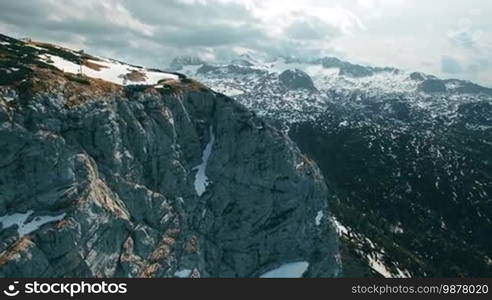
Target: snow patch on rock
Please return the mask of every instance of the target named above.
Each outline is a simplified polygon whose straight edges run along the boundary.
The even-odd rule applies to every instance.
[[[210,140],[207,144],[203,152],[202,157],[202,163],[199,165],[193,168],[193,170],[197,170],[194,183],[195,190],[198,196],[202,196],[206,189],[209,183],[208,178],[206,174],[206,170],[209,158],[211,154],[213,145],[215,141],[215,137],[213,133],[213,129],[211,125],[209,128],[210,136]]]

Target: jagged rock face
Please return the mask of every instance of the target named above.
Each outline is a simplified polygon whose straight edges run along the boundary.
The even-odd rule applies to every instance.
[[[280,81],[289,89],[296,89],[317,90],[314,86],[313,82],[309,75],[302,71],[297,69],[292,70],[288,69],[281,73],[279,76]]]
[[[83,82],[73,82],[60,71],[34,68],[29,78],[0,88],[0,277],[52,277],[71,276],[94,277],[168,277],[177,276],[226,277],[257,277],[288,262],[309,262],[304,277],[338,276],[340,272],[336,235],[329,219],[328,192],[322,176],[314,163],[302,155],[288,137],[265,123],[244,107],[228,97],[213,92],[193,82],[122,87],[112,84],[107,93],[98,92],[99,81],[88,78]]]

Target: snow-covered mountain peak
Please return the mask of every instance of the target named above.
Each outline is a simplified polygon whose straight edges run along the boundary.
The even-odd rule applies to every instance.
[[[27,65],[34,65],[38,67],[33,70],[46,68],[58,70],[76,80],[80,81],[97,79],[119,85],[156,85],[161,81],[180,81],[180,74],[142,67],[99,56],[90,55],[81,50],[74,50],[51,44],[38,42],[30,40],[21,41],[6,36],[0,35],[1,49],[5,56],[9,58],[8,63],[3,63],[1,72],[4,72],[2,80],[6,82],[19,81],[26,78],[27,74],[33,71]]]

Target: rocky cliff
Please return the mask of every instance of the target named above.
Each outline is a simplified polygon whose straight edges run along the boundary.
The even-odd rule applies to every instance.
[[[336,234],[330,221],[327,201],[329,193],[317,166],[302,154],[289,138],[266,123],[232,99],[212,91],[198,83],[180,76],[111,61],[47,44],[20,41],[0,36],[0,221],[0,277],[40,276],[45,277],[77,276],[92,277],[255,277],[284,269],[284,275],[309,277],[338,276],[340,272]],[[303,267],[299,274],[285,272],[293,263]],[[127,73],[115,76],[114,71],[120,69]],[[73,69],[75,65],[81,67],[78,75]]]
[[[181,69],[186,75],[198,77],[201,82],[232,97],[261,116],[285,129],[303,152],[314,160],[320,168],[335,197],[331,204],[332,215],[336,218],[341,242],[341,252],[344,276],[427,277],[492,277],[492,220],[492,89],[459,79],[440,79],[432,75],[399,69],[356,65],[333,58],[314,59],[305,57],[297,59],[278,57],[263,59],[248,59],[253,65],[238,64],[234,61],[216,65],[188,66]],[[294,74],[296,69],[304,70],[303,77],[314,83],[316,90],[287,88],[281,74]]]

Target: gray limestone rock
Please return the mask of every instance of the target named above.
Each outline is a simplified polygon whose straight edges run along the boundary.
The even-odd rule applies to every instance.
[[[45,277],[79,276],[86,277],[171,277],[190,269],[188,276],[200,277],[256,277],[285,263],[300,261],[308,261],[309,267],[303,276],[340,276],[337,241],[333,226],[329,221],[328,190],[316,165],[301,153],[291,140],[230,98],[207,90],[169,92],[152,88],[151,91],[126,88],[124,95],[110,94],[69,106],[62,87],[53,86],[49,92],[26,93],[7,102],[0,96],[0,263],[0,277],[40,276]],[[25,221],[20,216],[28,215]]]

